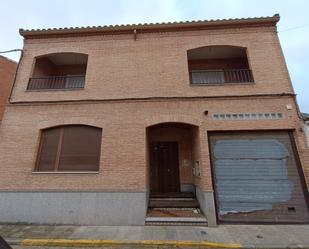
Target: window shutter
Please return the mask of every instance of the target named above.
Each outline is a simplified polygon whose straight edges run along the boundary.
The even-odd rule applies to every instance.
[[[38,154],[36,171],[98,171],[99,167],[101,146],[102,129],[94,127],[82,125],[71,125],[69,126],[65,126],[43,130],[41,137],[41,142]]]
[[[37,170],[42,171],[53,171],[55,168],[56,158],[57,154],[57,150],[60,137],[60,132],[61,128],[51,128],[53,129],[44,130],[42,133],[41,138],[41,142],[39,150],[41,150],[39,152],[37,164]]]
[[[63,138],[60,157],[58,169],[60,171],[98,171],[99,167],[100,154],[101,136],[101,129],[93,127],[87,126],[67,126],[64,130]]]

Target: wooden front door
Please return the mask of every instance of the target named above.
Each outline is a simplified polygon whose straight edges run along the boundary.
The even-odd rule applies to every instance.
[[[180,192],[179,166],[178,147],[178,142],[157,142],[150,144],[150,166],[151,176],[150,174],[151,182],[151,192],[168,193],[176,192]]]

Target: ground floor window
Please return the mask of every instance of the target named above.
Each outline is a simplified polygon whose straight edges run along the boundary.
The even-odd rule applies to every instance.
[[[102,129],[95,127],[83,125],[69,125],[65,126],[62,126],[50,128],[42,130],[35,171],[99,171],[99,166],[101,145]]]

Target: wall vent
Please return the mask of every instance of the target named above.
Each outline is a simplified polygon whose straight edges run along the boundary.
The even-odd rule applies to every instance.
[[[272,120],[277,119],[283,119],[284,117],[283,113],[226,113],[224,114],[213,114],[213,119],[216,120],[265,120],[270,119]]]

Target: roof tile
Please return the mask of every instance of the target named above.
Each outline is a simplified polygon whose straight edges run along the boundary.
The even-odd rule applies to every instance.
[[[274,15],[266,17],[256,17],[228,19],[220,19],[200,20],[186,21],[172,22],[150,23],[129,24],[113,25],[93,26],[71,27],[50,28],[36,29],[20,29],[19,32],[23,37],[39,35],[62,34],[76,33],[95,32],[122,31],[136,29],[145,30],[166,29],[191,27],[212,26],[227,25],[248,24],[261,23],[265,22],[276,24],[280,19],[279,13]]]

